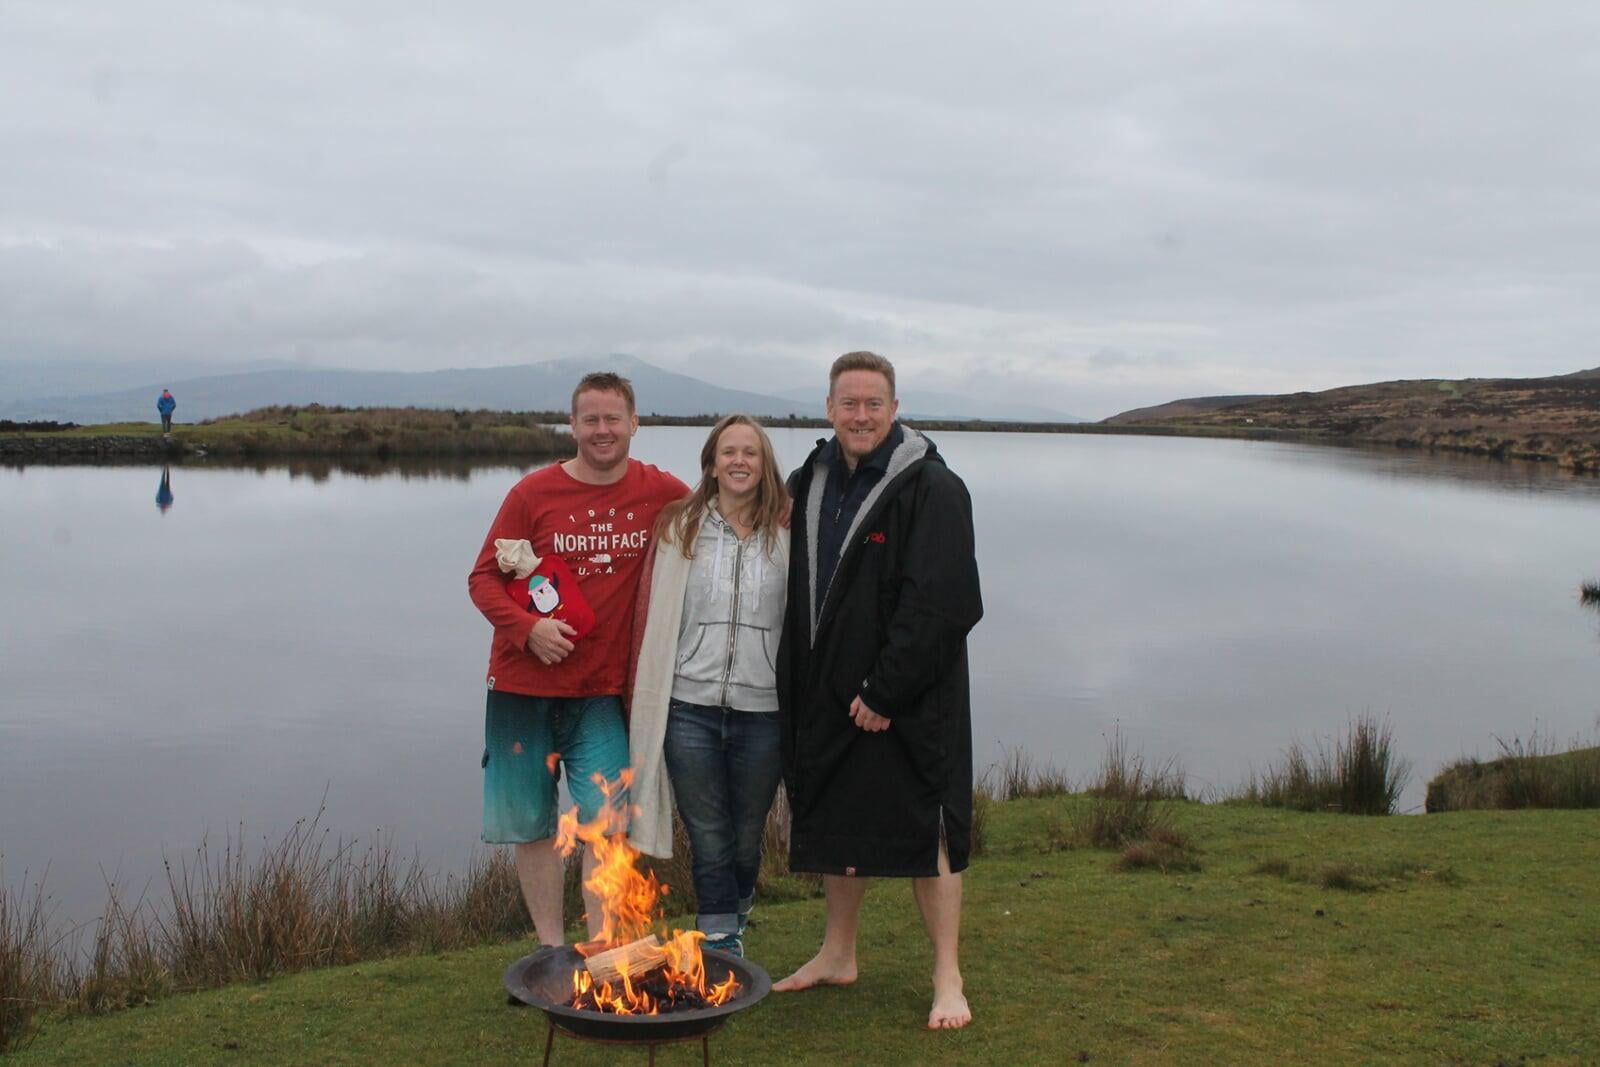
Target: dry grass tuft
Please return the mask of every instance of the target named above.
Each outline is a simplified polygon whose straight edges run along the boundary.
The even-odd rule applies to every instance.
[[[1157,826],[1148,838],[1127,847],[1113,864],[1117,870],[1130,871],[1154,869],[1162,873],[1192,871],[1198,871],[1201,867],[1197,857],[1199,851],[1189,836],[1174,826]]]
[[[1142,755],[1131,752],[1120,730],[1113,731],[1096,775],[1087,788],[1088,803],[1075,809],[1071,816],[1073,836],[1078,843],[1098,848],[1122,849],[1160,838],[1163,834],[1176,833],[1171,824],[1173,810],[1171,802],[1185,797],[1185,781],[1183,771],[1172,760],[1153,770],[1149,769]]]
[[[1066,773],[1050,764],[1035,768],[1031,758],[1023,748],[1019,747],[1011,750],[1002,760],[998,768],[998,780],[992,790],[994,798],[1004,800],[1050,797],[1068,795],[1073,791],[1070,779]],[[987,784],[988,771],[982,779]]]
[[[13,894],[0,879],[0,1056],[22,1048],[32,1036],[34,1018],[38,1012],[59,999],[60,974],[59,945],[49,935],[49,915],[41,883],[36,883],[31,893],[21,886]]]
[[[1285,752],[1283,760],[1259,776],[1254,775],[1227,800],[1234,802],[1307,811],[1328,811],[1368,815],[1387,815],[1394,811],[1411,770],[1409,762],[1394,752],[1391,727],[1386,723],[1380,725],[1371,715],[1353,719],[1343,737],[1335,739],[1330,747],[1319,742],[1311,752],[1295,741]]]
[[[1096,775],[1085,791],[1092,796],[1109,797],[1130,797],[1151,800],[1187,800],[1186,774],[1175,759],[1152,769],[1148,767],[1142,755],[1131,752],[1119,727],[1113,731]]]
[[[972,799],[972,821],[970,831],[970,851],[973,858],[985,856],[988,851],[989,824],[992,806],[999,799],[990,780],[989,773],[985,772],[974,785]]]

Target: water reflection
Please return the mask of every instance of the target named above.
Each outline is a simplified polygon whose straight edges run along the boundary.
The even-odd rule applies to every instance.
[[[162,468],[162,474],[155,500],[157,507],[163,515],[173,506],[174,496],[171,486],[170,466],[164,464]]]

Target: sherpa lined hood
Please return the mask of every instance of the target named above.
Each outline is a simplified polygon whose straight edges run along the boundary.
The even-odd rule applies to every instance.
[[[931,440],[910,426],[899,423],[904,438],[891,454],[884,475],[872,489],[859,508],[843,539],[845,550],[834,573],[838,574],[860,528],[889,490],[907,472],[924,460],[943,462]],[[820,527],[823,488],[831,474],[831,454],[828,445],[836,439],[821,439],[807,462],[811,469],[811,491],[808,495],[805,513],[808,575],[815,575],[818,567],[817,547]],[[822,612],[832,596],[833,580],[830,576],[828,589],[820,601],[808,596],[810,603],[811,640],[814,644]]]

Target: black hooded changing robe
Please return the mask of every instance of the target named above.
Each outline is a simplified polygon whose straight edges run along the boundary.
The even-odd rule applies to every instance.
[[[865,500],[845,537],[839,562],[818,611],[812,608],[821,502],[828,469],[824,440],[789,481],[794,500],[789,595],[777,666],[778,691],[784,719],[785,782],[793,814],[790,863],[797,871],[866,876],[935,876],[942,832],[952,872],[968,866],[972,803],[971,717],[965,637],[982,615],[969,494],[926,437],[907,427],[882,479]],[[848,715],[856,696],[893,723],[885,732],[865,732]]]

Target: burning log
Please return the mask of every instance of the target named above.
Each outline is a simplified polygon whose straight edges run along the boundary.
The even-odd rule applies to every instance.
[[[585,966],[597,985],[619,982],[625,970],[630,980],[635,980],[666,964],[668,957],[659,937],[652,934],[646,937],[612,949],[589,956],[585,961]]]
[[[675,969],[681,969],[681,961],[690,958],[699,935],[694,930],[677,933],[671,941],[663,943],[657,935],[653,934],[621,946],[587,956],[585,966],[597,987],[607,983],[619,983],[625,969],[629,981],[636,981],[643,976],[672,963]]]

